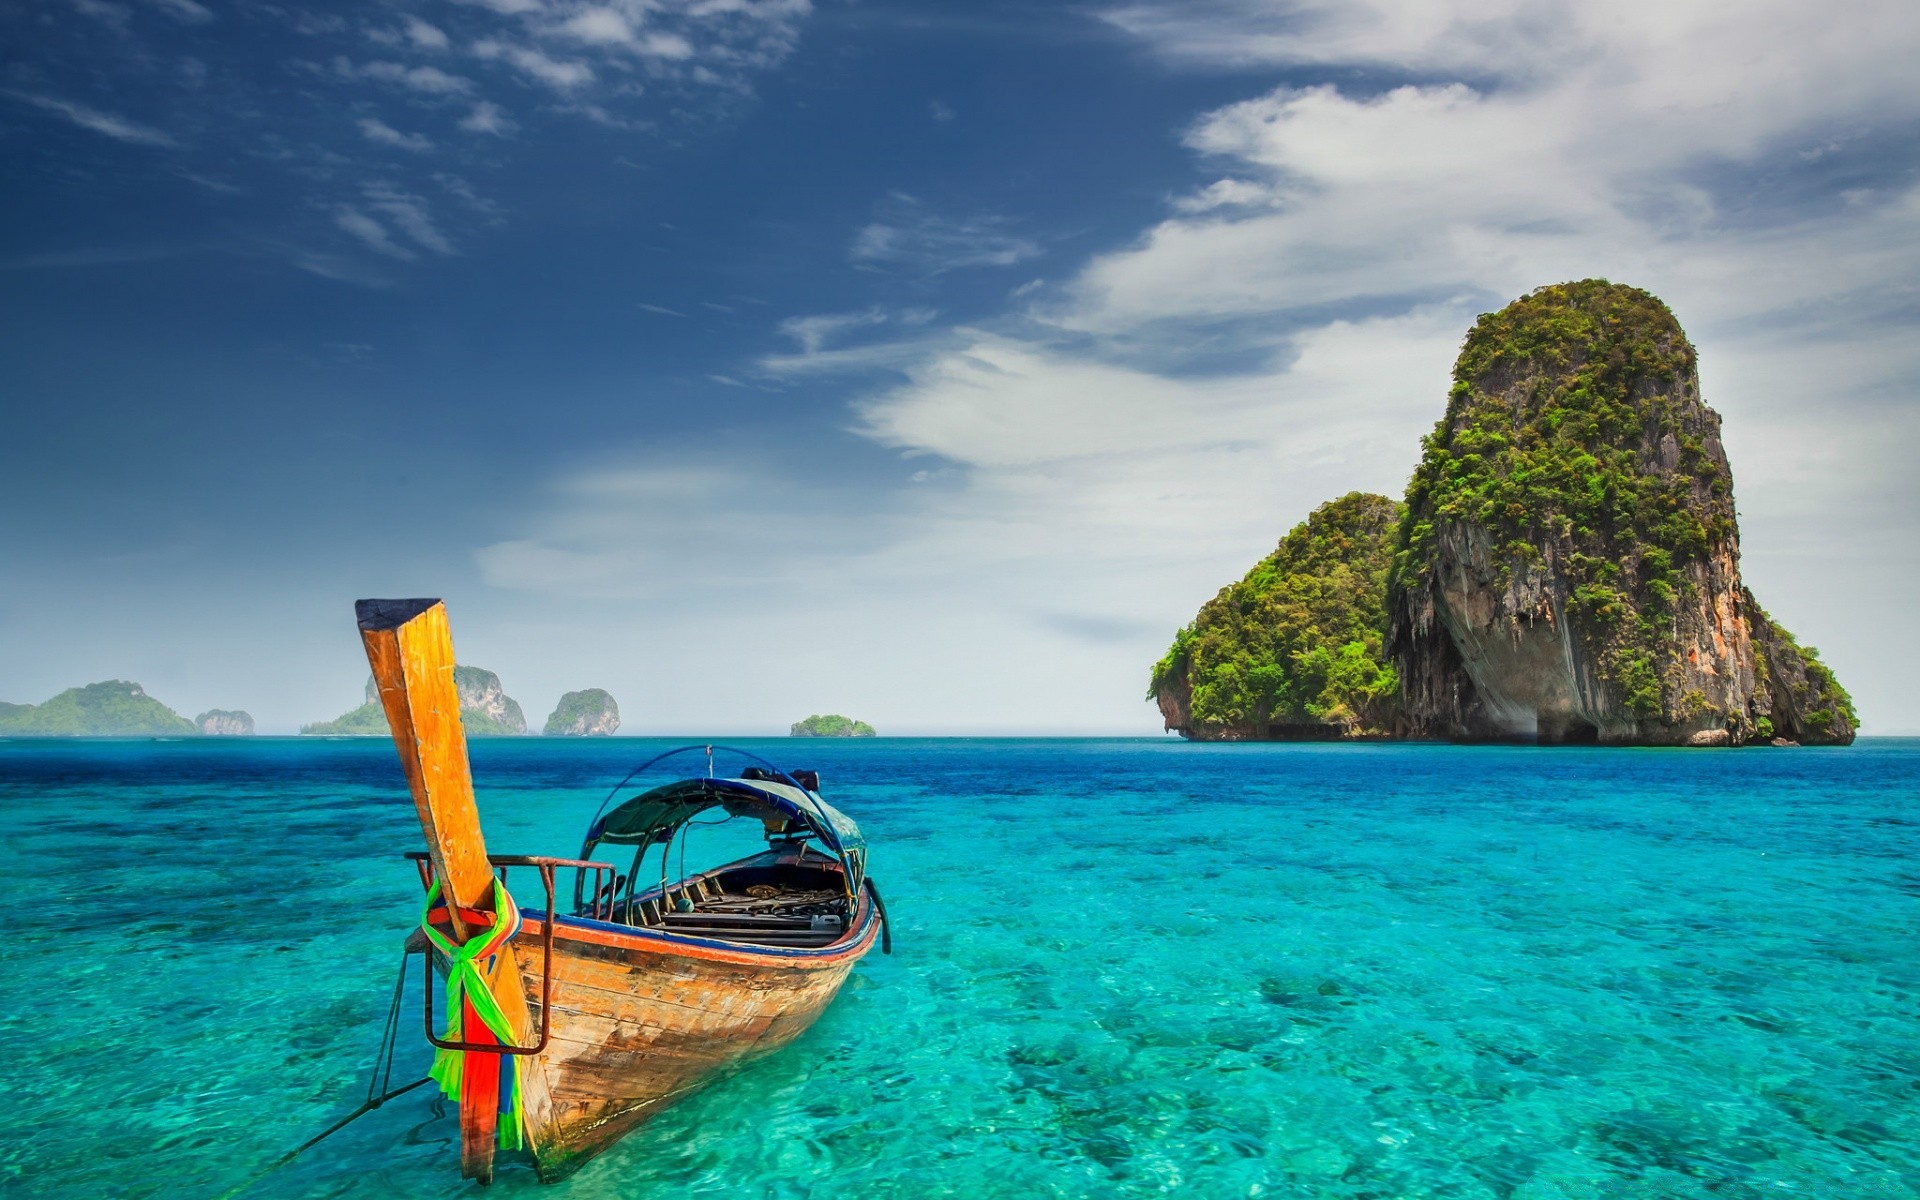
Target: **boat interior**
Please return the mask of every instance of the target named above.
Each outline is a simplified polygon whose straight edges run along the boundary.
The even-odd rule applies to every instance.
[[[619,923],[704,938],[757,945],[805,948],[829,946],[845,934],[853,912],[843,872],[836,861],[804,851],[795,855],[777,851],[690,877],[682,881],[619,900],[613,907],[613,919]]]
[[[617,847],[634,848],[627,872],[608,876],[578,912],[638,928],[766,947],[814,948],[830,946],[845,937],[859,912],[858,899],[864,889],[865,842],[855,824],[819,797],[819,775],[810,771],[784,772],[757,758],[734,777],[707,775],[680,779],[633,794],[613,805],[624,784],[615,788],[587,831],[580,858],[592,860]],[[677,857],[684,862],[690,831],[739,822],[764,834],[766,850],[696,874],[669,869]],[[652,761],[703,750],[711,772],[713,747],[685,747]]]

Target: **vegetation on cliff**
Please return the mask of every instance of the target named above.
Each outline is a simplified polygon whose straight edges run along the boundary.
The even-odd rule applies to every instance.
[[[1857,733],[1858,717],[1850,696],[1812,647],[1803,647],[1763,610],[1748,591],[1744,597],[1754,632],[1753,641],[1756,663],[1757,736],[1809,743],[1849,743]]]
[[[876,731],[872,725],[837,714],[815,714],[791,725],[790,736],[799,737],[876,737]]]
[[[1150,689],[1170,728],[1199,739],[1347,736],[1363,734],[1731,746],[1768,738],[1846,744],[1858,725],[1850,699],[1824,664],[1770,619],[1741,584],[1732,482],[1716,413],[1701,400],[1695,352],[1670,309],[1648,292],[1595,279],[1543,287],[1476,322],[1461,348],[1443,417],[1427,437],[1403,507],[1357,493],[1320,508],[1245,578],[1210,601],[1154,668]]]
[[[1176,638],[1151,675],[1148,698],[1159,700],[1171,726],[1199,738],[1255,738],[1271,736],[1273,726],[1290,727],[1295,733],[1345,737],[1390,731],[1397,711],[1398,678],[1384,654],[1386,576],[1391,567],[1400,507],[1386,497],[1356,492],[1321,505],[1238,583],[1223,589]]]
[[[592,688],[564,693],[544,727],[543,734],[551,736],[601,736],[613,734],[620,726],[618,706],[611,694],[603,689]]]
[[[298,731],[303,735],[354,736],[363,735],[386,735],[390,732],[384,710],[378,703],[364,703],[333,720],[303,724]]]
[[[1723,457],[1704,446],[1714,431],[1695,416],[1703,410],[1693,389],[1694,351],[1667,305],[1640,289],[1591,280],[1542,288],[1475,323],[1457,361],[1446,413],[1423,443],[1423,458],[1410,484],[1392,586],[1413,591],[1431,564],[1436,525],[1469,521],[1490,532],[1508,571],[1539,563],[1544,545],[1554,546],[1556,565],[1571,585],[1570,606],[1604,679],[1617,689],[1626,711],[1645,718],[1680,710],[1687,699],[1663,690],[1664,632],[1691,585],[1683,568],[1734,536],[1732,485]],[[1674,463],[1648,462],[1641,449],[1649,443],[1673,448]]]
[[[146,694],[139,684],[115,679],[69,689],[41,704],[0,704],[0,736],[165,736],[198,734],[195,724]]]
[[[213,709],[198,714],[192,721],[200,733],[212,736],[252,736],[255,731],[255,722],[250,714],[242,710],[227,710]]]
[[[527,727],[521,707],[504,693],[497,675],[484,669],[456,664],[453,680],[459,697],[462,726],[467,737],[514,736],[526,733]],[[390,732],[374,681],[369,677],[365,693],[365,703],[333,720],[301,725],[300,734],[338,736],[385,735]]]

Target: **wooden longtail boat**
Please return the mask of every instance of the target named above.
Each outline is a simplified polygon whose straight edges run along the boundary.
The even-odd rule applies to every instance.
[[[817,775],[784,772],[759,759],[734,778],[712,778],[712,747],[689,747],[654,759],[705,749],[708,773],[644,791],[595,816],[579,859],[488,855],[483,844],[453,677],[454,656],[444,606],[437,600],[360,600],[359,628],[426,839],[427,852],[413,855],[429,895],[424,925],[410,941],[447,979],[446,1034],[436,1033],[435,985],[427,988],[427,1037],[441,1048],[434,1075],[459,1102],[463,1175],[490,1180],[497,1143],[528,1151],[542,1181],[560,1180],[647,1118],[742,1061],[776,1050],[804,1032],[830,1003],[853,967],[886,934],[884,907],[865,871],[865,844],[855,824],[819,798]],[[680,879],[667,872],[668,857],[692,818],[715,808],[763,823],[766,851]],[[541,883],[539,902],[522,909],[506,891],[505,879],[514,867],[533,868]],[[635,848],[629,870],[591,860],[602,846]],[[555,879],[573,873],[572,903],[562,912]],[[643,863],[659,847],[659,881],[644,887]]]

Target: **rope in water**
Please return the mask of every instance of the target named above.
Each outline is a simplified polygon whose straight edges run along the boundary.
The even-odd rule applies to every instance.
[[[431,1076],[425,1076],[395,1089],[390,1088],[399,1021],[399,1013],[405,981],[408,954],[402,954],[381,1044],[369,1082],[366,1102],[293,1150],[283,1155],[235,1187],[220,1195],[216,1200],[232,1200],[331,1135],[338,1132],[359,1117],[380,1107],[386,1102],[430,1082]]]

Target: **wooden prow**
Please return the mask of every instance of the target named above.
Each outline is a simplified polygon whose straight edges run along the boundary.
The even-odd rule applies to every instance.
[[[419,817],[434,870],[451,908],[491,910],[493,876],[482,836],[453,674],[455,662],[445,606],[437,599],[367,599],[356,602],[358,624],[378,690]],[[485,1181],[491,1177],[497,1117],[493,1099],[464,1088],[460,1106],[463,1175]],[[510,953],[495,956],[488,985],[514,1029],[516,1043],[528,1044],[532,1024],[519,972]],[[483,1087],[487,1072],[468,1070],[467,1082]],[[471,934],[454,912],[455,936],[462,940]],[[483,1056],[504,1063],[501,1056]]]

